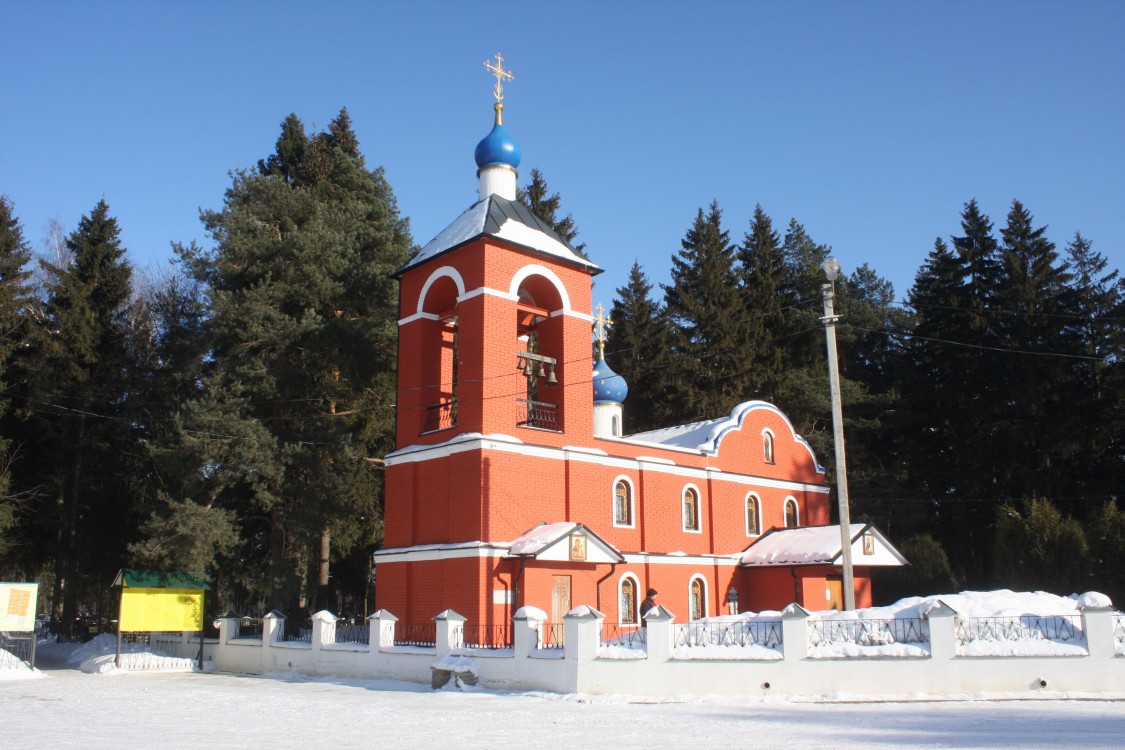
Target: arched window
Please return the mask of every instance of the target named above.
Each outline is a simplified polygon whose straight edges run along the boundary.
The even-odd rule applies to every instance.
[[[615,437],[621,437],[621,429],[620,420],[618,416],[614,415],[611,420],[611,435]]]
[[[630,576],[625,576],[620,580],[619,589],[619,612],[620,622],[624,624],[635,624],[639,623],[638,599],[637,595],[639,587],[636,580]]]
[[[613,514],[613,526],[631,527],[634,525],[633,514],[632,487],[625,479],[621,478],[616,481],[614,485]]]
[[[774,441],[774,436],[772,432],[768,430],[764,430],[762,434],[763,440],[764,461],[768,464],[775,464]]]
[[[761,534],[761,528],[760,505],[759,498],[753,494],[749,494],[746,499],[746,532],[747,536],[757,536]]]
[[[799,526],[798,506],[794,498],[788,498],[785,502],[785,526],[788,528],[795,528]]]
[[[690,620],[697,620],[706,616],[706,584],[702,578],[696,577],[691,580],[689,598],[690,596]]]
[[[697,490],[691,486],[684,489],[683,498],[683,527],[684,531],[689,531],[696,532],[700,531],[699,502],[699,495]]]

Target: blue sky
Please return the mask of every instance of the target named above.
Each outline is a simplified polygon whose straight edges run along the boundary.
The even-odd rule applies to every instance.
[[[957,233],[961,204],[974,197],[1000,227],[1013,198],[1021,199],[1060,248],[1079,230],[1118,268],[1125,269],[1125,2],[684,3],[646,2],[495,3],[83,2],[0,0],[0,64],[7,92],[0,127],[0,192],[11,197],[30,243],[39,250],[51,219],[70,229],[104,196],[121,225],[124,243],[138,269],[167,262],[171,241],[210,243],[197,219],[199,208],[220,208],[231,170],[251,166],[272,151],[282,119],[293,111],[310,127],[322,128],[346,105],[370,166],[383,165],[418,244],[424,244],[476,199],[474,146],[491,127],[491,84],[482,61],[501,51],[517,79],[506,88],[505,124],[523,147],[521,181],[537,166],[574,216],[591,257],[607,271],[596,282],[594,301],[609,305],[636,259],[655,283],[668,282],[669,261],[699,208],[717,199],[733,239],[741,240],[757,202],[781,229],[795,216],[850,269],[867,262],[904,297],[936,236]]]

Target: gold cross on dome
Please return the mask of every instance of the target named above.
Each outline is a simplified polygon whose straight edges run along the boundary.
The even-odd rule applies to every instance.
[[[485,67],[497,78],[494,90],[494,95],[498,103],[502,101],[503,97],[503,91],[502,84],[504,80],[513,81],[514,77],[512,73],[503,68],[503,63],[504,59],[499,52],[495,55],[496,61],[495,65],[487,59],[484,63]]]
[[[614,323],[610,317],[606,315],[603,306],[599,303],[597,307],[597,315],[594,320],[594,336],[598,345],[599,359],[604,359],[604,349],[608,336],[608,332]]]

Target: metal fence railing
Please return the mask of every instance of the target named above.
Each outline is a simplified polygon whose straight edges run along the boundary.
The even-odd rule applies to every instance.
[[[893,619],[837,619],[809,620],[807,624],[809,645],[850,644],[861,646],[877,646],[897,643],[901,644],[924,643],[929,641],[928,621],[918,618],[895,618]]]
[[[369,624],[365,622],[353,623],[347,623],[337,622],[335,626],[335,643],[340,644],[369,644],[370,636],[370,628]]]
[[[962,645],[975,641],[1000,641],[1045,640],[1064,642],[1085,639],[1081,615],[1025,615],[1016,617],[974,617],[957,619],[955,629],[957,644]]]
[[[243,616],[239,619],[238,638],[245,638],[261,640],[263,631],[263,618],[254,616]]]
[[[312,624],[311,619],[299,619],[285,618],[280,641],[283,642],[292,642],[311,643],[312,629]]]
[[[8,632],[0,631],[0,669],[7,669],[25,666],[34,667],[35,639],[35,632]]]
[[[768,648],[775,648],[782,643],[782,628],[780,620],[768,621],[751,621],[719,622],[703,621],[678,624],[673,626],[673,647],[744,646],[756,645]]]
[[[565,628],[563,623],[552,623],[546,622],[541,625],[538,649],[563,649],[565,641]]]
[[[396,622],[395,627],[394,645],[401,646],[435,647],[436,643],[436,623],[432,622],[424,623],[410,623]]]
[[[504,649],[511,648],[513,644],[512,626],[506,624],[496,625],[479,625],[466,623],[463,627],[463,644],[464,648],[483,649]]]
[[[199,633],[190,634],[185,642],[184,632],[169,631],[165,632],[125,632],[120,634],[122,645],[133,644],[140,644],[149,653],[160,656],[198,661],[201,647]]]
[[[627,624],[603,622],[602,626],[601,645],[606,646],[621,646],[627,648],[636,648],[647,644],[647,629],[634,624]]]

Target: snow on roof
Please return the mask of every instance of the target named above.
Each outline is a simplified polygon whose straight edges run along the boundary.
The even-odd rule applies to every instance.
[[[533,250],[576,263],[596,271],[601,271],[595,264],[579,255],[556,233],[521,202],[508,200],[494,194],[471,206],[422,248],[420,252],[400,269],[399,273],[408,268],[415,266],[482,235],[497,237]]]
[[[841,538],[839,525],[775,529],[769,531],[746,549],[738,559],[743,566],[765,567],[795,565],[836,564],[841,556]],[[859,566],[898,566],[906,564],[905,558],[871,524],[855,523],[850,526],[853,564]],[[873,548],[870,554],[865,554],[863,547],[863,537],[866,531],[872,533]]]
[[[824,469],[816,459],[811,447],[793,428],[787,416],[774,405],[764,401],[754,400],[736,405],[727,416],[715,419],[702,421],[634,434],[624,437],[625,442],[641,442],[661,445],[667,447],[695,450],[715,454],[723,437],[729,432],[740,428],[745,417],[754,410],[765,409],[774,412],[784,420],[795,441],[802,445],[808,452],[818,472],[824,473]]]
[[[579,525],[573,522],[559,522],[548,524],[542,524],[533,528],[515,540],[511,545],[510,555],[518,556],[533,556],[546,547],[572,532]]]

